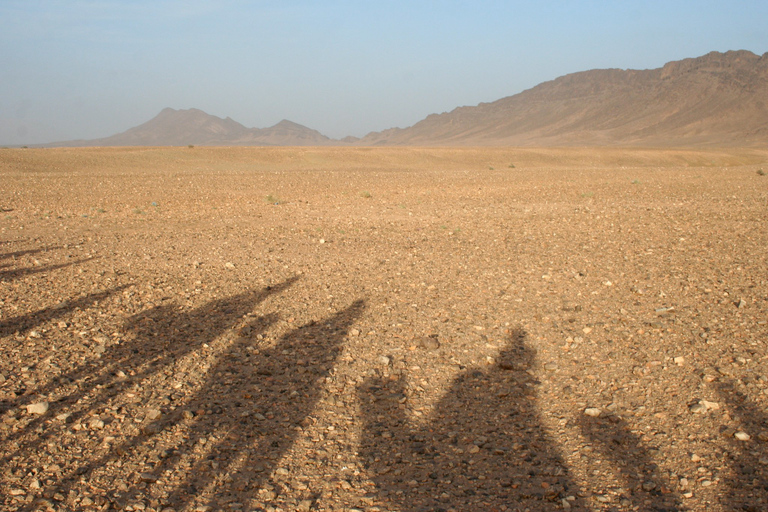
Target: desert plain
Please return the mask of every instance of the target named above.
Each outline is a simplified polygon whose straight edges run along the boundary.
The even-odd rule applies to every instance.
[[[768,149],[524,148],[163,148],[0,149],[0,506],[1,510],[252,511],[547,511],[551,510],[768,511]]]

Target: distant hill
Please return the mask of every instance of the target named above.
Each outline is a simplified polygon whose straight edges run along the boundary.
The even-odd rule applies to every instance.
[[[761,56],[742,50],[723,53],[713,52],[701,57],[671,62],[661,68],[649,70],[602,69],[569,74],[500,100],[475,106],[457,108],[451,112],[431,115],[412,126],[371,133],[362,138],[331,139],[316,131],[286,120],[265,129],[247,128],[230,118],[222,119],[197,109],[177,110],[166,108],[150,121],[122,133],[101,139],[50,144],[46,146],[112,146],[243,145],[320,146],[324,145],[369,146],[379,145],[578,146],[688,146],[719,145],[748,146],[768,144],[768,53]]]
[[[663,68],[648,70],[593,70],[566,75],[510,97],[472,107],[460,107],[448,113],[430,116],[409,128],[370,133],[355,144],[362,145],[633,145],[666,146],[707,145],[755,145],[768,143],[768,53],[758,56],[748,51],[733,51],[725,53],[713,52],[702,57],[667,63]]]
[[[61,146],[178,146],[189,145],[214,146],[223,145],[270,146],[315,146],[332,144],[332,140],[318,132],[298,124],[285,120],[271,127],[262,129],[254,128],[249,129],[228,117],[225,120],[197,109],[179,110],[165,108],[157,116],[143,124],[116,135],[100,139],[64,142],[50,145]]]

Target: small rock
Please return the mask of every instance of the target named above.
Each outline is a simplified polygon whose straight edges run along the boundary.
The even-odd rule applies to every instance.
[[[480,451],[480,447],[476,445],[473,444],[468,450],[469,453],[471,454],[475,454],[479,452]]]
[[[736,305],[738,308],[742,308],[746,306],[747,304],[745,300],[744,299],[740,299]]]
[[[40,332],[35,330],[33,330],[29,332],[29,337],[32,338],[41,338],[42,336]]]
[[[356,337],[360,335],[360,330],[354,328],[349,331],[349,335],[352,337]]]
[[[327,242],[323,239],[320,239],[319,242],[320,244],[324,244]]]
[[[231,262],[226,262],[224,265],[225,268],[230,269],[234,269],[235,267],[235,265]]]
[[[651,481],[647,481],[642,484],[642,488],[646,491],[650,492],[656,488],[656,484]]]
[[[297,508],[297,512],[309,512],[311,509],[312,501],[310,500],[302,500],[299,504]]]
[[[146,415],[147,419],[151,420],[155,420],[159,418],[162,414],[160,410],[156,409],[148,409]]]
[[[102,429],[105,425],[104,421],[97,417],[94,417],[90,419],[88,424],[89,428],[94,430],[98,430]]]
[[[582,331],[584,334],[588,334],[592,332],[593,329],[590,327],[584,327],[582,330]]]
[[[707,411],[707,409],[704,405],[700,403],[692,404],[689,408],[690,412],[694,413],[695,414],[699,414],[703,413]]]
[[[556,371],[558,368],[558,366],[556,362],[549,362],[545,364],[544,365],[544,369],[548,371]]]
[[[44,414],[48,411],[49,405],[47,401],[39,402],[32,404],[26,405],[27,413],[32,414],[36,414],[40,415]]]
[[[140,474],[139,477],[142,482],[149,483],[156,483],[158,479],[158,478],[155,474],[145,472]]]
[[[435,350],[441,347],[440,346],[437,335],[428,335],[430,336],[421,337],[418,341],[418,346],[423,349],[428,350]]]
[[[697,462],[701,461],[701,457],[694,453],[695,454],[691,454],[690,458],[692,462]]]
[[[699,403],[704,406],[708,410],[719,410],[720,408],[720,404],[716,402],[712,402],[705,400],[700,400]]]
[[[584,414],[591,417],[598,417],[602,414],[600,413],[602,412],[600,408],[587,408],[584,410]]]
[[[749,441],[751,438],[751,436],[745,432],[741,431],[734,433],[734,437],[738,440],[743,441]]]
[[[391,358],[387,356],[380,356],[378,359],[378,360],[381,364],[388,365],[391,363]]]
[[[679,357],[675,357],[673,360],[673,362],[679,366],[681,366],[684,364],[685,360],[685,358],[681,356]]]

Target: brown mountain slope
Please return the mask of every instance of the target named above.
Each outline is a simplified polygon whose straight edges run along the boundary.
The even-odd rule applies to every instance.
[[[430,116],[411,127],[369,134],[356,144],[363,145],[641,145],[664,146],[699,145],[756,145],[768,142],[768,52],[760,57],[746,50],[723,53],[713,52],[702,57],[667,63],[663,68],[648,70],[594,70],[567,75],[507,98],[473,107],[460,107],[451,112]]]
[[[224,119],[208,114],[198,109],[178,110],[166,108],[155,117],[143,124],[116,135],[100,139],[51,144],[58,146],[176,146],[193,145],[216,146],[245,145],[249,146],[272,145],[292,146],[319,145],[326,145],[330,143],[330,139],[316,131],[295,123],[285,120],[271,127],[262,129],[255,128],[249,129],[228,117]]]

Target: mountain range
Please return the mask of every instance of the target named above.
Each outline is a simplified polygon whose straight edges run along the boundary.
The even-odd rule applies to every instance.
[[[722,53],[712,52],[701,57],[671,62],[660,68],[648,70],[600,69],[569,74],[493,102],[457,108],[450,112],[431,115],[412,126],[371,133],[362,138],[330,139],[317,131],[286,120],[268,128],[248,128],[230,118],[222,119],[197,109],[177,110],[167,108],[148,122],[119,134],[101,139],[50,144],[56,146],[292,145],[300,146],[339,145],[371,146],[376,145],[462,146],[473,145],[556,146],[560,145],[595,146],[627,145],[644,146],[760,145],[768,143],[768,52],[761,56],[742,50]]]

